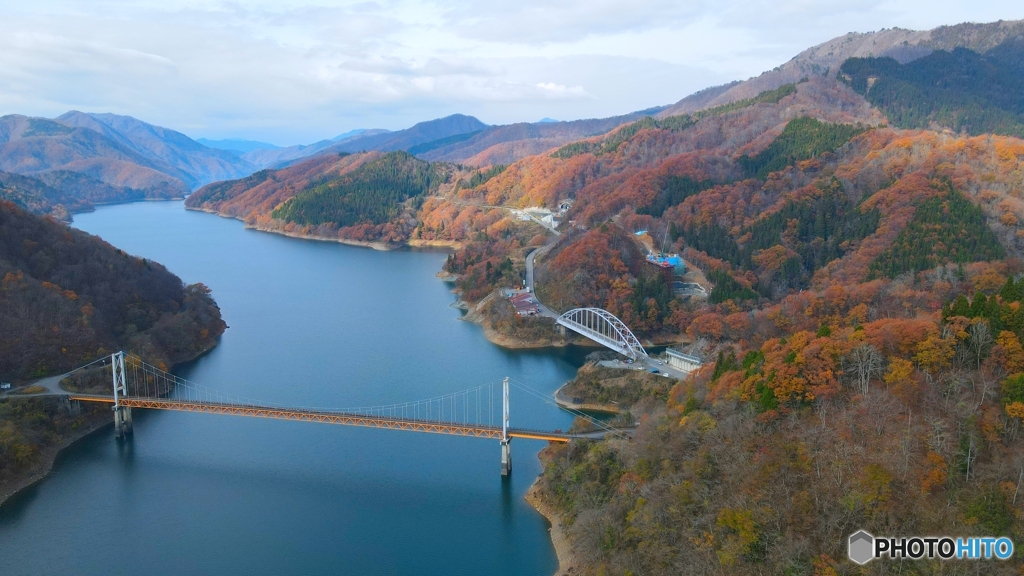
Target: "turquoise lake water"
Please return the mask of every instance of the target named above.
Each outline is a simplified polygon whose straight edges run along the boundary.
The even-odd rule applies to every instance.
[[[558,566],[545,521],[522,497],[541,469],[536,456],[543,442],[513,441],[514,469],[511,478],[501,478],[498,441],[332,425],[170,412],[136,413],[134,438],[119,443],[107,429],[76,445],[59,459],[51,477],[0,507],[0,571],[5,576],[46,574],[261,575],[551,575]],[[203,282],[211,288],[229,327],[217,349],[175,372],[214,389],[294,406],[343,407],[394,403],[436,396],[512,377],[548,394],[574,375],[584,353],[578,350],[508,351],[486,342],[479,327],[460,320],[449,286],[436,278],[446,254],[405,250],[387,252],[247,231],[240,222],[184,210],[180,201],[112,205],[75,217],[75,225],[131,253],[163,263],[186,282]],[[517,427],[566,429],[572,417],[543,401],[512,390],[512,424]]]

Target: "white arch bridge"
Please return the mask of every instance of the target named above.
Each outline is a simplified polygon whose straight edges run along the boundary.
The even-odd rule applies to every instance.
[[[648,356],[640,342],[624,323],[608,311],[598,308],[578,308],[566,312],[557,318],[557,323],[624,355],[636,360]]]

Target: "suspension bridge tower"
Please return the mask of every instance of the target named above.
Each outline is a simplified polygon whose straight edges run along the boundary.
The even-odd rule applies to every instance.
[[[501,476],[510,476],[512,468],[511,444],[511,438],[509,434],[509,380],[506,376],[503,381],[503,401],[502,424],[502,435],[500,440],[501,446]]]
[[[120,399],[128,397],[128,392],[124,362],[124,351],[115,353],[111,356],[114,399],[113,407],[115,432],[116,437],[122,438],[133,433],[131,407],[122,405]]]

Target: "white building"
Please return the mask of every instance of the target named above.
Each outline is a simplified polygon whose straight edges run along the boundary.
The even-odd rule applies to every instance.
[[[699,358],[668,348],[666,352],[669,366],[685,373],[689,373],[702,367],[702,362]]]

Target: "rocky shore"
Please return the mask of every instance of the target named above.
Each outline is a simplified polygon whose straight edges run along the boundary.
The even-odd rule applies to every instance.
[[[555,576],[568,576],[579,573],[580,564],[569,539],[560,514],[549,504],[544,501],[539,484],[540,478],[538,477],[528,491],[525,498],[527,502],[546,518],[550,525],[549,532],[558,560],[559,565]],[[543,464],[546,460],[547,448],[538,455]]]

